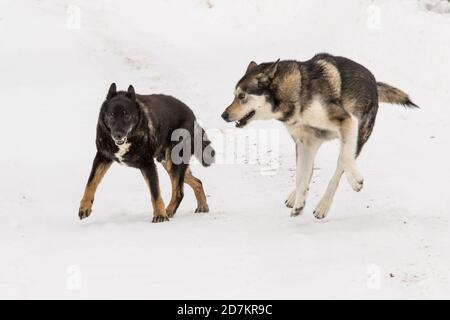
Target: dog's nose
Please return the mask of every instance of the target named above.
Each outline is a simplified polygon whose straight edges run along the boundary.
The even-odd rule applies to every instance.
[[[121,135],[115,135],[112,137],[116,140],[122,140],[123,138],[123,136]]]
[[[226,121],[229,121],[229,115],[227,111],[226,111],[224,112],[223,112],[222,116],[221,114],[222,118]]]

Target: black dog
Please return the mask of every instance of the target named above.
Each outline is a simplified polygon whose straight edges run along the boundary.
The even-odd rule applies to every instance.
[[[96,141],[97,151],[83,197],[80,204],[79,215],[80,219],[86,218],[90,215],[96,189],[105,174],[111,165],[113,161],[132,167],[140,169],[150,190],[154,212],[153,222],[159,222],[166,221],[174,215],[183,197],[183,183],[189,184],[194,191],[198,206],[195,212],[208,212],[209,210],[202,184],[200,180],[193,176],[189,167],[189,161],[193,153],[205,167],[213,162],[215,153],[210,144],[203,129],[198,125],[194,114],[190,108],[180,101],[170,96],[162,95],[136,95],[133,87],[129,85],[128,92],[116,91],[116,86],[113,82],[102,106],[98,120]],[[171,178],[172,186],[172,198],[166,209],[160,193],[157,171],[154,158],[161,162]]]

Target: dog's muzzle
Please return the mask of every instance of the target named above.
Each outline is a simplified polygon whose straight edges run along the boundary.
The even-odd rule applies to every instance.
[[[229,118],[229,114],[226,110],[221,116],[226,122],[230,122]]]
[[[122,145],[127,142],[127,137],[118,136],[114,136],[113,139],[116,145],[118,146]]]

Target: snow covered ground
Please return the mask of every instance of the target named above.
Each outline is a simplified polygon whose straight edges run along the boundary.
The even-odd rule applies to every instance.
[[[1,134],[0,185],[0,298],[287,298],[450,298],[449,146],[450,142],[450,15],[428,11],[424,2],[412,0],[386,1],[273,1],[203,0],[101,1],[2,0],[0,7],[0,130]],[[284,128],[278,122],[252,123],[246,131],[276,132],[279,138],[272,150],[281,165],[265,172],[259,164],[219,164],[206,169],[196,164],[192,170],[203,180],[211,210],[210,214],[194,214],[195,198],[189,189],[175,218],[168,223],[151,224],[151,202],[140,172],[115,164],[99,188],[92,217],[79,222],[77,210],[95,151],[95,128],[99,107],[112,80],[124,90],[131,82],[139,93],[163,92],[178,97],[192,107],[206,128],[216,133],[216,148],[223,153],[224,135],[233,126],[223,122],[219,115],[232,99],[232,89],[250,61],[272,61],[278,58],[306,60],[319,51],[347,56],[367,66],[381,80],[406,90],[422,108],[414,112],[397,106],[381,104],[375,129],[358,162],[366,180],[363,191],[354,193],[343,178],[328,218],[319,222],[311,214],[333,172],[337,154],[337,143],[327,143],[320,151],[305,213],[292,219],[283,203],[294,184],[294,145]],[[170,183],[163,170],[159,170],[164,199],[169,197]]]

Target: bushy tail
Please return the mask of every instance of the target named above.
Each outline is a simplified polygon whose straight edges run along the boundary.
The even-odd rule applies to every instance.
[[[382,82],[377,82],[377,85],[379,102],[391,103],[396,104],[400,104],[406,107],[415,108],[420,108],[416,104],[411,101],[409,96],[404,92],[394,87]]]
[[[214,163],[215,159],[215,151],[211,145],[211,141],[209,140],[205,131],[196,121],[194,127],[195,132],[194,135],[194,142],[193,146],[194,148],[193,152],[196,158],[200,161],[203,166],[207,167]]]

